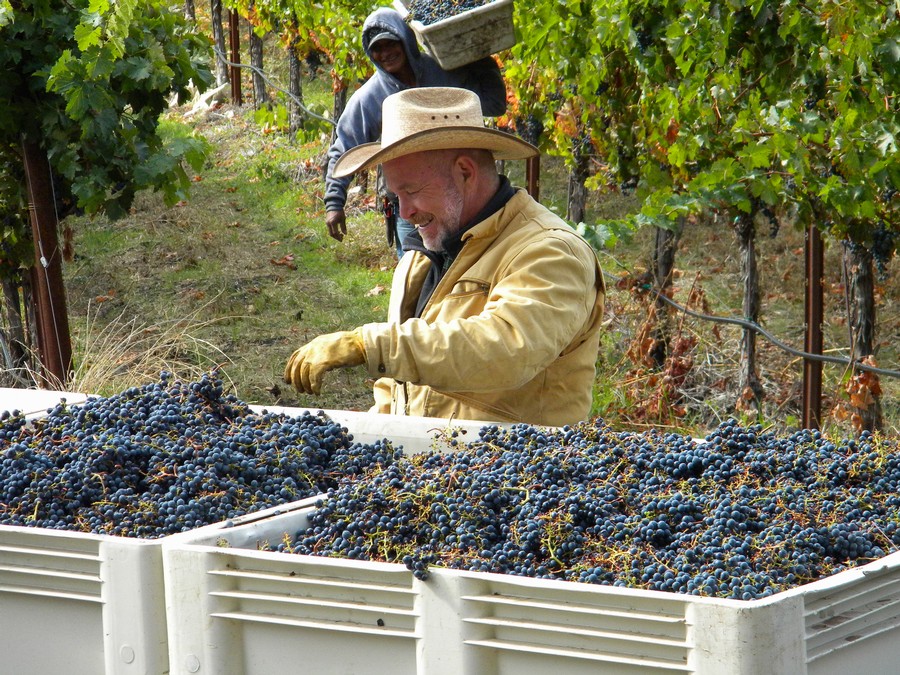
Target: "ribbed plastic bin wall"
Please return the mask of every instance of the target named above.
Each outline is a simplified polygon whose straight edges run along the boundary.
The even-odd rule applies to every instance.
[[[368,563],[255,551],[259,542],[281,539],[286,527],[305,527],[308,509],[256,523],[252,528],[234,528],[214,537],[199,537],[196,544],[168,543],[162,548],[165,568],[171,673],[282,673],[286,672],[391,674],[416,672],[418,595],[412,574],[401,565]]]
[[[501,575],[434,569],[426,582],[417,580],[401,565],[291,555],[257,550],[261,542],[277,540],[306,527],[310,508],[302,508],[248,525],[163,543],[171,668],[175,674],[237,672],[255,675],[285,673],[286,664],[303,663],[303,672],[484,675],[607,674],[804,675],[884,674],[898,672],[900,653],[900,554],[761,600],[747,602]]]
[[[896,554],[874,563],[755,602],[702,598],[677,594],[524,579],[517,577],[458,572],[457,591],[452,596],[459,604],[459,614],[467,625],[466,647],[477,647],[478,659],[470,672],[505,673],[689,673],[727,675],[898,673],[900,626],[900,557]]]
[[[513,18],[513,0],[493,0],[484,5],[427,25],[415,20],[408,21],[419,41],[445,70],[451,70],[512,47],[516,42]],[[394,0],[393,5],[404,18],[408,17],[408,1]]]
[[[185,535],[148,540],[45,529],[0,525],[0,675],[100,675],[161,674],[169,672],[162,551],[162,542]],[[284,512],[276,507],[233,520],[237,527]],[[227,526],[223,522],[183,534],[198,536],[205,531],[216,532]],[[315,497],[295,504],[313,504]]]
[[[0,672],[13,674],[50,673],[81,674],[166,672],[165,631],[164,606],[157,600],[163,592],[160,548],[137,541],[122,541],[116,538],[32,528],[1,526],[0,534]]]
[[[144,540],[47,529],[0,525],[0,675],[160,675],[169,671],[162,545],[168,538]],[[326,413],[350,430],[357,442],[370,443],[389,436],[408,453],[445,448],[440,439],[448,421],[431,418],[402,418],[328,409]],[[19,410],[31,418],[42,416],[64,398],[70,405],[85,401],[85,394],[36,390],[0,389],[0,410]],[[283,512],[282,506],[234,519],[238,531],[255,521]],[[465,439],[473,438],[484,423],[455,421],[451,426]],[[184,534],[194,536],[221,531],[227,524],[219,523]],[[298,416],[303,410],[271,407],[267,409]],[[226,668],[204,672],[218,674],[238,671]]]

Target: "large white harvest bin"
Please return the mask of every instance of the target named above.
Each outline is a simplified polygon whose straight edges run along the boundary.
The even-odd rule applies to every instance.
[[[273,553],[255,550],[261,542],[277,543],[286,532],[306,526],[309,508],[207,536],[183,537],[163,545],[171,673],[285,673],[298,666],[296,672],[323,673],[357,673],[393,675],[416,672],[420,606],[418,583],[404,566]]]
[[[512,47],[516,42],[513,19],[513,0],[493,0],[484,5],[427,25],[415,20],[408,21],[419,41],[445,70],[451,70]],[[408,17],[408,0],[394,0],[393,5],[404,18]]]
[[[217,532],[232,524],[218,523],[186,533],[150,540],[38,528],[0,525],[0,675],[161,675],[169,672],[162,546],[166,540]],[[352,433],[356,442],[369,443],[388,437],[409,453],[442,448],[441,434],[448,426],[447,419],[409,418],[344,411],[324,411]],[[0,389],[0,410],[18,410],[30,418],[43,416],[64,398],[69,405],[84,402],[85,394],[37,390]],[[233,524],[245,527],[255,520],[284,512],[282,506],[233,519]],[[452,422],[462,441],[474,438],[483,423]],[[302,414],[303,409],[267,408],[294,416]],[[312,503],[306,499],[292,506]]]
[[[14,674],[64,673],[68,675],[114,673],[166,672],[167,655],[159,646],[165,646],[165,615],[156,598],[163,592],[160,548],[140,541],[127,541],[116,538],[35,528],[0,526],[0,672]],[[105,643],[116,648],[105,651]]]
[[[900,655],[900,554],[761,600],[748,602],[501,575],[433,569],[427,581],[419,581],[402,565],[294,555],[257,550],[261,542],[273,542],[306,527],[310,508],[302,508],[244,526],[167,540],[163,547],[172,674],[205,673],[281,674],[300,664],[307,673],[526,675],[608,673],[622,674],[797,675],[884,674],[898,672]]]
[[[68,675],[169,673],[161,547],[166,538],[151,540],[47,529],[0,525],[0,674],[21,675],[57,673]],[[235,519],[235,525],[282,512],[277,507]],[[219,523],[190,532],[217,531],[227,525]],[[316,498],[296,503],[309,504]]]

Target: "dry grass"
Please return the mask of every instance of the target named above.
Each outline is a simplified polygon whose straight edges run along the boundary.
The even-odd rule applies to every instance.
[[[73,342],[75,369],[70,380],[65,386],[70,390],[101,395],[112,395],[132,386],[158,381],[161,370],[169,371],[177,378],[193,381],[212,369],[219,369],[230,363],[229,357],[213,344],[196,335],[210,323],[197,320],[199,310],[186,317],[159,321],[151,324],[139,323],[135,317],[127,317],[124,312],[109,320],[99,321],[96,305],[89,308],[83,328]]]

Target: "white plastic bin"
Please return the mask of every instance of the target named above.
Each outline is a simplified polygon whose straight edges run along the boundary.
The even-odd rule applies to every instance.
[[[415,20],[408,21],[419,41],[445,70],[451,70],[512,47],[516,42],[513,18],[513,0],[493,0],[484,5],[427,25]],[[408,17],[407,3],[403,0],[394,0],[393,5],[404,18]]]
[[[359,562],[256,551],[259,542],[280,540],[286,528],[305,526],[309,508],[216,534],[168,541],[163,545],[171,673],[283,673],[287,672],[391,674],[416,671],[417,595],[412,574],[401,565]]]
[[[390,439],[395,447],[402,446],[403,453],[408,455],[433,450],[443,452],[451,449],[448,443],[450,433],[455,432],[460,445],[477,440],[479,432],[485,425],[496,424],[502,427],[511,425],[504,423],[464,420],[452,420],[428,417],[414,417],[343,410],[325,409],[324,413],[347,429],[357,443],[371,443],[384,439]],[[267,410],[271,412],[283,412],[292,416],[301,414],[304,409],[254,405],[250,408],[257,412]]]
[[[845,675],[849,673],[883,674],[897,672],[900,651],[900,554],[764,599],[748,602],[642,590],[433,568],[427,581],[416,580],[403,565],[295,555],[257,550],[261,542],[278,540],[307,527],[309,507],[217,533],[186,534],[164,542],[163,550],[172,674],[238,672],[253,675],[285,673],[286,664],[303,663],[309,672],[350,673],[512,675],[612,673],[632,675],[636,673],[722,675]]]
[[[160,674],[169,673],[164,582],[161,548],[166,538],[150,540],[47,529],[0,525],[0,672],[4,675],[67,675]],[[282,513],[280,506],[234,519],[236,526]],[[227,524],[219,523],[171,537],[220,531]],[[314,503],[315,497],[295,503],[300,506]]]
[[[158,601],[163,592],[160,547],[147,542],[36,528],[0,526],[0,672],[20,675],[54,673],[94,675],[105,673],[162,673],[167,671],[164,606]]]
[[[160,675],[169,671],[162,545],[167,539],[218,532],[227,526],[220,522],[188,533],[150,540],[46,529],[0,525],[0,675],[129,675],[133,673]],[[407,453],[448,447],[441,440],[449,421],[435,418],[412,418],[328,410],[324,412],[349,429],[357,442],[370,443],[387,437],[402,445]],[[82,403],[87,397],[83,394],[37,390],[0,389],[0,410],[20,410],[29,418],[41,417],[64,398],[70,404]],[[257,520],[285,512],[284,505],[233,519],[238,532]],[[464,440],[473,440],[484,423],[462,421],[449,424]],[[267,407],[268,410],[299,416],[304,409]],[[316,497],[294,503],[291,509],[314,502]],[[228,668],[208,673],[228,673]]]

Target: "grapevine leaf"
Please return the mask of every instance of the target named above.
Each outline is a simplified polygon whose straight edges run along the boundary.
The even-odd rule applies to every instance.
[[[124,66],[121,72],[128,78],[136,82],[148,79],[151,76],[152,70],[151,62],[144,58],[135,56],[136,57],[130,57],[124,60]]]
[[[10,0],[0,0],[0,29],[10,24],[14,21],[14,12]]]
[[[85,24],[80,24],[75,29],[74,36],[76,40],[78,47],[82,52],[86,51],[91,47],[99,45],[101,41],[101,36],[102,32],[100,26],[92,26]]]
[[[885,131],[875,140],[880,153],[886,156],[897,152],[898,147],[896,136],[888,131]]]

